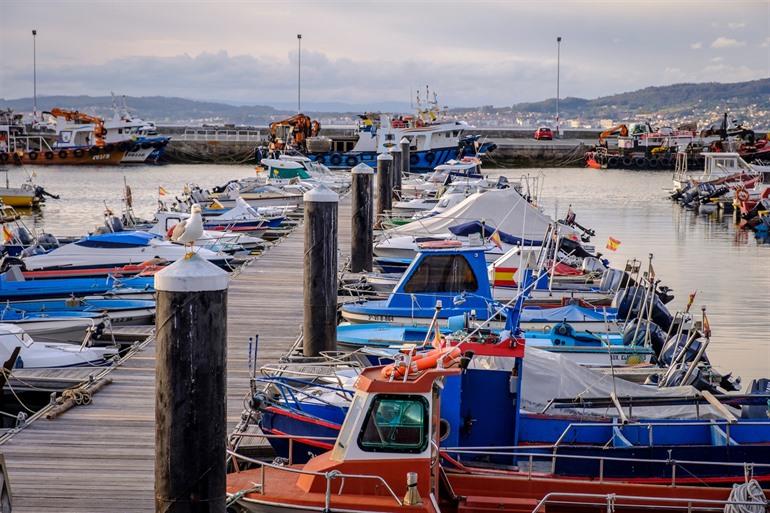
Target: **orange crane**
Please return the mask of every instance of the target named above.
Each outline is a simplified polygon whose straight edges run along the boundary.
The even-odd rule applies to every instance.
[[[50,114],[56,117],[61,117],[67,120],[77,122],[88,124],[89,123],[94,124],[94,145],[98,147],[103,147],[105,144],[104,138],[106,135],[106,130],[103,119],[97,116],[93,116],[77,111],[68,110],[57,108],[50,110]]]
[[[320,131],[321,127],[320,123],[316,120],[312,120],[306,115],[300,113],[286,119],[274,122],[269,125],[270,135],[270,150],[282,150],[288,145],[298,148],[304,148],[307,138],[317,136]]]
[[[622,137],[627,137],[629,132],[628,127],[624,124],[619,124],[602,132],[599,136],[599,143],[603,144],[606,138],[611,136],[617,134]]]

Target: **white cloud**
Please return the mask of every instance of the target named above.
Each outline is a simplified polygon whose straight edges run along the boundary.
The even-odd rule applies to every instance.
[[[695,42],[690,45],[690,48],[695,50],[703,48],[702,47],[702,42]]]
[[[742,47],[746,45],[745,41],[741,41],[723,36],[720,36],[711,43],[711,48],[729,48]]]
[[[770,37],[768,37],[764,39],[760,46],[764,48],[770,47]]]
[[[722,57],[713,57],[711,60],[711,62],[715,62],[716,63],[721,62],[725,59]]]
[[[746,23],[742,22],[730,22],[726,25],[731,29],[733,29],[744,28],[746,25]]]

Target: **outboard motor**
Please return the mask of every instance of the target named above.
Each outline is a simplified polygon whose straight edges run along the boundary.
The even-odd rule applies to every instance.
[[[34,244],[34,239],[28,230],[23,226],[18,226],[16,233],[18,239],[22,246],[28,246]]]
[[[503,176],[499,176],[495,188],[498,189],[506,189],[510,187],[509,181],[508,181],[507,177]]]
[[[619,293],[615,300],[615,305],[618,310],[617,315],[619,319],[627,320],[638,316],[640,307],[643,305],[644,299],[647,292],[644,287],[636,286],[629,286]],[[653,297],[651,320],[660,327],[663,331],[668,332],[673,320],[672,316],[656,293]],[[646,318],[648,312],[643,312],[642,318]],[[648,303],[645,308],[650,308]]]
[[[124,231],[124,227],[122,221],[118,218],[111,214],[105,216],[105,226],[108,232],[115,233]]]
[[[674,358],[675,353],[679,353],[686,343],[689,337],[689,333],[685,331],[679,335],[678,340],[675,336],[670,338],[664,345],[659,355],[659,364],[669,366]],[[701,339],[697,338],[691,342],[691,343],[680,362],[691,362],[699,351],[703,342]],[[708,364],[709,361],[705,351],[700,359]]]
[[[726,194],[730,189],[726,186],[716,187],[712,185],[713,189],[710,193],[706,194],[701,193],[700,200],[701,203],[705,203],[709,202],[713,198],[718,198]]]
[[[770,401],[768,401],[764,404],[742,405],[741,408],[741,418],[766,419],[770,416]],[[752,380],[752,381],[749,387],[749,395],[766,395],[770,394],[770,379],[766,378]]]
[[[47,233],[42,233],[38,238],[38,246],[47,251],[57,248],[61,245],[58,240],[53,234]]]
[[[647,330],[649,330],[649,338],[650,344],[657,358],[658,358],[666,342],[666,333],[656,324],[643,319],[632,319],[626,326],[623,336],[623,344],[627,346],[633,345],[640,346],[644,345],[647,334]],[[639,327],[637,331],[637,324]]]

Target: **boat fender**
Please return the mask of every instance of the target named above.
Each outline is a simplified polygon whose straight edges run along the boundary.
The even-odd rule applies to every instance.
[[[414,373],[437,367],[440,362],[443,367],[448,367],[455,363],[461,356],[461,350],[457,347],[446,347],[441,349],[435,349],[426,353],[413,355],[411,363],[408,368],[404,361],[400,361],[383,367],[381,373],[384,378],[399,377],[403,378],[406,373]]]
[[[153,146],[149,143],[145,142],[146,143],[142,143],[141,146],[142,149],[148,149],[152,147]]]
[[[624,167],[630,167],[633,163],[633,161],[631,157],[625,157],[622,159],[622,163]]]
[[[113,151],[114,150],[114,146],[112,144],[108,144],[104,147],[104,151],[107,153],[109,153]]]
[[[93,156],[94,156],[100,153],[100,148],[97,146],[91,146],[93,147],[89,148],[88,153]]]
[[[648,160],[648,166],[652,169],[657,169],[659,166],[659,159],[657,158],[652,158]]]
[[[1,154],[0,152],[0,161],[5,162],[7,162],[9,158],[8,154],[6,152],[2,152]]]
[[[634,158],[634,166],[640,169],[644,169],[647,165],[647,159],[644,157],[638,157]]]
[[[30,151],[32,152],[29,152],[28,156],[30,160],[37,160],[38,154],[38,153],[34,151]]]
[[[129,147],[127,143],[125,141],[120,143],[119,142],[118,147],[119,151],[127,151],[128,147]]]
[[[425,159],[428,164],[432,164],[434,161],[436,157],[436,154],[432,151],[430,151],[425,154]]]
[[[54,158],[54,154],[52,151],[49,151],[45,152],[45,159],[47,160],[51,160]]]
[[[14,163],[19,164],[21,163],[21,158],[18,153],[13,153],[13,159]]]
[[[336,153],[335,153],[331,155],[330,160],[331,165],[335,166],[339,166],[341,164],[342,158],[340,154]]]
[[[62,159],[66,159],[68,154],[67,150],[61,149],[58,153],[59,158]]]
[[[358,158],[353,155],[349,155],[346,160],[347,166],[352,167],[356,166],[358,163]]]
[[[84,155],[84,151],[82,149],[78,148],[79,149],[74,150],[73,155],[74,153],[74,157],[79,158],[83,156]]]
[[[621,160],[617,157],[613,156],[608,158],[607,165],[608,168],[615,168]]]
[[[135,152],[139,151],[140,147],[138,144],[135,144],[131,146],[130,150],[131,152]]]
[[[744,202],[748,200],[750,196],[749,192],[744,188],[740,188],[736,190],[736,197],[739,201]]]

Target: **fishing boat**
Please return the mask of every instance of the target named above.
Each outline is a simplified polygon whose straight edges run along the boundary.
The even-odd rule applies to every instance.
[[[129,110],[123,97],[122,105],[118,105],[117,101],[113,94],[113,118],[104,122],[106,143],[126,148],[126,152],[120,163],[130,163],[128,164],[147,163],[157,163],[162,156],[167,145],[170,141],[170,137],[159,135],[155,124],[134,116]]]
[[[16,356],[13,362],[13,369],[28,368],[53,368],[109,365],[109,360],[117,356],[118,352],[116,348],[109,348],[83,347],[73,344],[49,342],[37,342],[22,328],[13,324],[0,324],[0,358],[4,363]],[[18,347],[18,353],[14,352]]]
[[[63,245],[45,253],[26,256],[22,259],[25,270],[29,271],[46,270],[68,270],[102,268],[115,268],[145,262],[152,259],[161,259],[172,263],[187,254],[185,248],[181,245],[160,239],[153,234],[139,231],[121,231],[121,232],[90,235],[75,242]],[[196,254],[220,267],[228,268],[231,257],[201,247]]]
[[[363,162],[376,169],[376,155],[387,152],[388,148],[400,142],[405,138],[410,142],[410,170],[414,172],[427,172],[454,159],[460,159],[464,157],[479,157],[497,148],[493,143],[479,141],[479,135],[465,135],[470,128],[466,122],[447,119],[440,110],[434,94],[432,102],[428,97],[426,106],[418,105],[417,115],[398,116],[368,113],[360,116],[350,149],[341,151],[335,147],[346,144],[323,136],[307,137],[306,149],[308,157],[332,169],[349,169]]]
[[[126,299],[114,298],[108,299],[93,297],[70,297],[65,299],[51,299],[16,301],[7,301],[0,306],[0,311],[7,310],[54,315],[61,313],[83,313],[96,316],[105,316],[112,325],[143,325],[152,324],[155,314],[155,300]]]
[[[721,511],[732,496],[730,488],[699,486],[708,483],[738,483],[742,490],[759,490],[755,504],[761,508],[768,504],[760,483],[767,483],[769,467],[762,464],[753,467],[756,480],[747,482],[742,467],[723,460],[692,462],[708,470],[689,476],[668,476],[658,480],[639,479],[640,461],[631,451],[626,455],[582,456],[596,471],[590,476],[578,474],[565,479],[565,472],[582,459],[560,453],[544,454],[514,445],[489,447],[490,432],[481,432],[480,426],[506,433],[515,442],[518,411],[505,414],[521,394],[521,362],[524,358],[524,345],[509,349],[514,371],[501,372],[499,385],[507,390],[504,395],[496,398],[472,383],[481,371],[473,368],[474,362],[499,357],[498,347],[479,344],[470,347],[437,352],[415,370],[409,362],[362,370],[355,382],[355,394],[334,443],[322,442],[328,449],[302,465],[279,466],[231,453],[240,463],[256,465],[251,471],[240,464],[228,477],[227,490],[232,507],[241,512],[272,511],[426,511],[435,512],[485,511],[536,512],[547,503],[547,511],[593,512],[606,508],[608,499],[613,510],[640,513],[653,509],[672,513],[703,506]],[[475,399],[483,398],[463,425],[464,413],[455,400],[459,395],[473,391]],[[475,449],[451,445],[455,440],[485,435],[486,444]],[[551,464],[541,468],[536,463],[543,456]],[[671,466],[663,463],[657,472],[667,473]],[[465,425],[465,433],[451,427]],[[318,443],[311,437],[296,440]],[[659,460],[650,458],[649,465],[657,465]]]
[[[14,266],[0,275],[0,301],[9,301],[87,296],[111,293],[150,294],[154,293],[154,277],[131,277],[127,278],[105,277],[56,279],[36,280],[25,280],[18,266]]]

